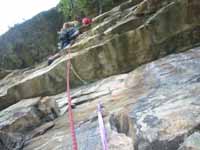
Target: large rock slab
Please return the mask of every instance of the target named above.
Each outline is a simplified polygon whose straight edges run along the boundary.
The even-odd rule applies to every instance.
[[[131,89],[130,92],[135,93],[138,93],[129,100],[135,101],[133,105],[128,106],[125,110],[121,112],[112,119],[113,124],[119,131],[131,136],[136,150],[177,150],[183,141],[185,136],[195,131],[200,124],[200,106],[199,102],[200,94],[200,86],[199,81],[200,73],[200,69],[199,65],[200,61],[200,53],[199,48],[186,53],[177,55],[173,55],[146,65],[141,67],[130,73],[125,84]]]
[[[200,48],[196,48],[186,52],[169,56],[140,67],[132,72],[118,76],[113,76],[97,82],[72,90],[72,101],[75,103],[74,114],[77,136],[78,141],[80,148],[84,150],[89,149],[100,149],[101,147],[100,139],[98,131],[97,116],[96,111],[98,102],[101,101],[104,107],[104,119],[109,137],[109,145],[111,149],[120,149],[127,148],[127,150],[177,150],[184,142],[186,137],[199,129],[200,121],[200,106],[199,102],[200,86],[199,80],[200,70]],[[56,120],[54,128],[49,131],[45,134],[32,139],[25,148],[27,150],[36,148],[41,149],[71,149],[71,143],[69,131],[69,124],[66,113],[64,115]],[[53,96],[62,108],[67,105],[64,93],[59,95]],[[99,93],[109,90],[110,92],[104,95]],[[114,142],[118,139],[122,139],[118,143]],[[95,97],[93,94],[99,95]]]

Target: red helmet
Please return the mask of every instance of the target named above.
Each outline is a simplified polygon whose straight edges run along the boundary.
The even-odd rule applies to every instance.
[[[87,17],[86,17],[82,19],[82,24],[84,25],[88,25],[92,23],[92,19],[91,19]]]

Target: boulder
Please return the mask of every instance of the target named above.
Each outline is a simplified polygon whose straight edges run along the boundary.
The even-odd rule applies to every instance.
[[[58,108],[57,103],[53,102],[50,98],[45,98],[41,99],[39,96],[38,98],[34,98],[22,100],[14,105],[13,105],[2,111],[0,113],[1,118],[0,119],[0,130],[6,132],[14,133],[16,132],[25,134],[31,131],[42,124],[49,121],[53,120],[58,117],[59,114],[57,114]]]

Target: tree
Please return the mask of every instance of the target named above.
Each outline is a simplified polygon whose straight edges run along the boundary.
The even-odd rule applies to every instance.
[[[62,12],[64,15],[65,16],[71,16],[73,12],[74,11],[72,11],[74,7],[73,2],[73,0],[61,0],[59,4],[59,7]]]
[[[60,2],[59,6],[61,9],[61,10],[65,16],[70,16],[75,17],[73,16],[80,15],[81,17],[81,12],[85,12],[83,13],[90,16],[95,16],[100,14],[109,9],[112,8],[113,0],[60,0]]]
[[[96,8],[96,11],[98,15],[102,13],[103,11],[103,0],[93,0],[93,4]]]

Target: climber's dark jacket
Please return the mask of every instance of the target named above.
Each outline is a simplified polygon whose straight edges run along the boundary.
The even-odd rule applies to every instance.
[[[77,28],[73,27],[67,29],[63,29],[59,34],[59,38],[61,49],[62,49],[71,43],[72,40],[76,38],[75,37],[79,34],[79,30],[78,32]]]

